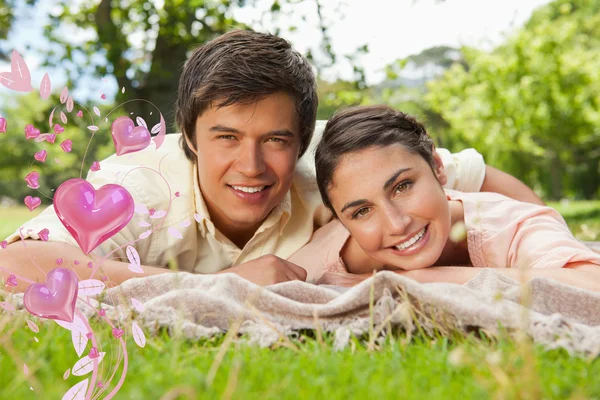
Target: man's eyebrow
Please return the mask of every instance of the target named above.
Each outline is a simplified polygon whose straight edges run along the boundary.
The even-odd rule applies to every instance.
[[[385,183],[383,187],[385,191],[386,190],[389,189],[389,188],[396,180],[400,175],[412,169],[413,168],[402,168],[395,172]]]
[[[242,132],[234,128],[221,125],[215,125],[210,128],[209,131],[214,132],[231,133],[242,134]],[[289,137],[293,137],[295,136],[291,131],[286,129],[280,130],[275,130],[267,132],[262,136],[272,136]]]
[[[210,128],[209,131],[214,132],[234,133],[241,133],[240,131],[234,128],[221,125],[215,125]]]
[[[365,199],[360,199],[358,200],[357,200],[347,203],[342,207],[341,212],[342,214],[347,208],[354,207],[365,203],[368,201]]]

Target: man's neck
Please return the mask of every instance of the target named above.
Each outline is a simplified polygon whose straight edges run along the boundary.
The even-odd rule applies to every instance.
[[[218,220],[218,218],[213,219],[213,223],[219,231],[239,248],[243,249],[245,246],[252,238],[260,226],[262,224],[260,223],[250,227],[236,227]]]

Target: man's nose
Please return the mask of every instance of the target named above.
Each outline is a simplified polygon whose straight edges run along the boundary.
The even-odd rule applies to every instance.
[[[241,152],[240,152],[236,161],[236,169],[246,176],[251,177],[257,176],[265,172],[266,168],[266,164],[264,160],[264,156],[259,144],[253,143],[249,143],[241,147]]]

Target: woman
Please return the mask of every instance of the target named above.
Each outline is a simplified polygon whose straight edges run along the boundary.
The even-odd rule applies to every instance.
[[[495,193],[464,193],[442,189],[446,179],[442,161],[435,152],[433,142],[422,125],[410,116],[385,106],[349,108],[336,114],[328,123],[316,152],[317,181],[324,203],[337,218],[316,232],[310,242],[288,260],[308,270],[308,282],[352,285],[372,275],[373,271],[391,270],[421,282],[446,282],[465,283],[483,268],[492,268],[509,277],[528,280],[534,277],[547,277],[582,288],[600,290],[600,257],[575,239],[560,214],[551,208],[517,201]],[[439,267],[448,265],[461,265],[456,267]]]

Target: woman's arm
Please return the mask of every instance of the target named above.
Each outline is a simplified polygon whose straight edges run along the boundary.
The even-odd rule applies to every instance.
[[[513,176],[490,166],[486,164],[486,174],[480,192],[493,192],[501,194],[519,201],[542,205],[546,204],[526,185]]]
[[[547,269],[498,268],[493,268],[494,271],[519,281],[526,282],[536,277],[550,278],[565,284],[593,291],[600,291],[600,266],[589,263],[572,263],[563,268]],[[423,269],[408,271],[392,271],[422,283],[445,282],[449,283],[464,284],[473,278],[483,270],[488,268],[458,267],[431,267]],[[343,286],[353,286],[372,276],[374,274],[351,274],[329,273],[321,278],[320,284],[329,284]]]

